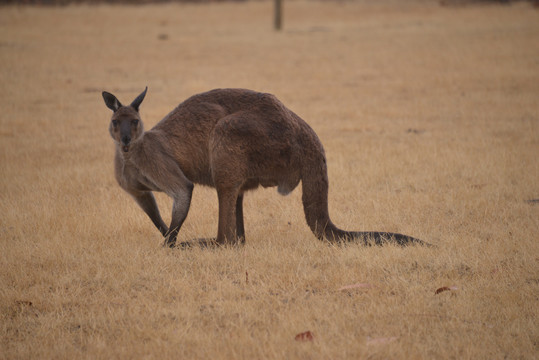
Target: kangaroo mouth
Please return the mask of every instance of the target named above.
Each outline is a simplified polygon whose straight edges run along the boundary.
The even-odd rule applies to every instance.
[[[129,146],[127,145],[123,145],[122,148],[123,151],[127,153],[129,150]]]

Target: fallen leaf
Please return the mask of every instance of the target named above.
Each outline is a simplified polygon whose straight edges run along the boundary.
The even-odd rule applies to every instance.
[[[295,336],[295,340],[298,341],[313,341],[314,337],[313,333],[310,331],[305,331],[307,332],[300,333]]]
[[[398,339],[398,337],[383,337],[373,338],[367,337],[366,345],[378,345],[387,344],[392,342]]]
[[[375,287],[371,284],[367,283],[356,283],[358,284],[347,285],[342,287],[337,290],[339,291],[355,289],[364,288],[366,289]]]
[[[449,291],[451,289],[448,287],[440,287],[442,288],[438,288],[435,292],[435,296],[436,295],[440,293],[445,291]]]
[[[442,292],[446,291],[457,290],[458,288],[457,286],[453,286],[449,287],[446,286],[439,288],[435,291],[435,295],[436,295]]]

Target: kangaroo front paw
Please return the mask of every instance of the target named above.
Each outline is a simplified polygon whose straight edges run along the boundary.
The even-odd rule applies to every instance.
[[[169,239],[165,239],[164,244],[163,242],[163,247],[168,248],[175,248],[176,246],[176,242],[175,240],[171,241]]]

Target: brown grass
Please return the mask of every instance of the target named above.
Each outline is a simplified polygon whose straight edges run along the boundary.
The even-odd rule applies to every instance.
[[[539,351],[539,241],[539,204],[525,201],[539,197],[539,13],[526,3],[504,6],[442,8],[434,3],[393,2],[352,3],[286,2],[284,33],[271,32],[271,2],[209,5],[111,6],[48,8],[3,7],[0,12],[0,199],[0,358],[64,359],[83,358],[259,359],[452,358],[537,358]],[[107,130],[110,113],[101,99],[100,90],[110,90],[128,103],[148,84],[150,90],[141,110],[148,129],[188,95],[218,87],[244,87],[273,93],[312,125],[325,144],[329,166],[331,214],[335,223],[349,230],[386,230],[406,233],[436,244],[437,248],[333,246],[315,240],[305,223],[301,205],[301,188],[283,199],[273,188],[248,194],[245,205],[247,244],[240,248],[176,250],[162,249],[160,234],[133,201],[116,186],[112,171],[113,146]],[[215,236],[217,220],[215,191],[197,187],[180,239]],[[170,216],[170,200],[159,195],[165,218]],[[342,291],[341,286],[363,284]]]

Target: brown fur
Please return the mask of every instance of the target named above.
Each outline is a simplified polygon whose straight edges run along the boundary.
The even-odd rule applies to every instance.
[[[332,241],[359,239],[368,244],[372,241],[378,245],[390,240],[402,245],[422,242],[406,235],[380,232],[349,232],[339,229],[331,222],[328,211],[328,182],[326,161],[323,147],[318,137],[309,125],[285,106],[273,95],[241,89],[218,89],[193,96],[182,103],[164,118],[151,130],[144,132],[138,109],[147,89],[128,106],[123,106],[114,95],[103,91],[104,103],[114,111],[109,130],[116,144],[115,167],[116,178],[121,187],[133,197],[165,237],[165,244],[173,248],[180,228],[188,213],[194,183],[215,187],[218,195],[219,207],[218,233],[215,242],[219,244],[243,242],[245,238],[242,205],[244,192],[260,187],[277,186],[279,193],[285,195],[291,193],[301,180],[303,189],[302,199],[307,223],[317,238]],[[163,222],[151,191],[162,191],[174,199],[170,228]]]

